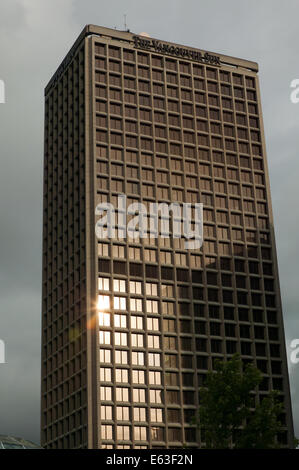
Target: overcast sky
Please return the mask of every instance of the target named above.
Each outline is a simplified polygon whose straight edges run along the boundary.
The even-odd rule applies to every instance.
[[[174,0],[0,0],[0,78],[6,83],[6,103],[0,105],[0,337],[6,344],[7,364],[0,366],[0,434],[13,434],[39,442],[41,257],[43,129],[43,88],[85,25],[90,23],[123,30],[123,15],[127,14],[127,25],[135,34],[144,31],[157,38],[259,62],[262,99],[270,175],[287,343],[299,337],[298,304],[299,257],[297,247],[298,238],[299,160],[299,106],[290,102],[290,82],[299,76],[299,53],[298,30],[299,4],[298,0]],[[291,383],[295,429],[299,437],[299,364],[291,367]]]

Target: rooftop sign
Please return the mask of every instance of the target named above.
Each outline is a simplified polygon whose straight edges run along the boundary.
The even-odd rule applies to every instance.
[[[217,65],[221,65],[219,56],[213,55],[207,52],[203,52],[174,45],[166,43],[156,40],[140,36],[133,36],[135,48],[138,48],[165,54],[171,55],[176,57],[181,58],[192,60],[206,64]]]

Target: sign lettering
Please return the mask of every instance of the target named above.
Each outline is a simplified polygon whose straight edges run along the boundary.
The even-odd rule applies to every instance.
[[[181,58],[190,59],[199,62],[207,64],[217,65],[221,65],[219,56],[213,55],[207,52],[203,52],[194,50],[172,45],[155,40],[142,37],[138,36],[133,36],[135,48],[143,49],[165,54],[170,55]]]

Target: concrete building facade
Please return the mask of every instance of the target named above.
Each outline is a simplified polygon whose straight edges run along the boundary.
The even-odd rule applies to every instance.
[[[238,351],[245,363],[252,362],[263,372],[264,378],[256,396],[257,402],[272,389],[279,390],[285,405],[285,431],[278,437],[284,445],[292,446],[293,428],[281,304],[257,65],[253,62],[221,55],[125,32],[90,25],[85,28],[45,89],[45,123],[42,333],[42,445],[51,448],[195,448],[204,444],[192,420],[199,405],[198,391],[217,358],[229,358]],[[97,204],[108,203],[116,205],[120,194],[126,194],[127,204],[142,203],[148,208],[151,203],[203,203],[204,241],[201,249],[187,250],[184,238],[96,238]]]

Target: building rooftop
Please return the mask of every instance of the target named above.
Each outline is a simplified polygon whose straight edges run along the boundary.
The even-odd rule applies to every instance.
[[[127,45],[132,45],[136,48],[138,42],[136,38],[145,40],[144,44],[140,43],[139,48],[144,50],[148,50],[154,46],[158,47],[157,53],[161,52],[164,53],[172,47],[176,50],[177,49],[188,51],[189,55],[197,53],[201,54],[204,60],[203,63],[208,64],[205,60],[205,56],[214,59],[215,65],[222,66],[230,66],[236,69],[246,69],[258,73],[258,64],[255,62],[217,53],[217,55],[208,51],[163,40],[154,38],[148,35],[142,36],[130,31],[123,31],[90,24],[84,27],[81,33],[60,65],[50,80],[45,89],[45,95],[49,90],[51,85],[59,75],[68,65],[72,59],[78,47],[84,38],[90,36],[97,36],[111,40],[119,41]]]

